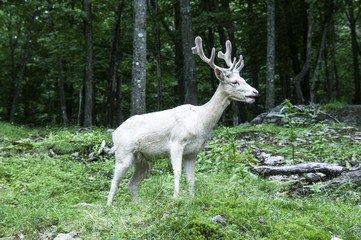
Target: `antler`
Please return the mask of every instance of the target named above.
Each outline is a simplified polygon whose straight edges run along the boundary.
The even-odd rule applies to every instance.
[[[196,46],[194,47],[192,47],[192,53],[194,54],[198,54],[201,59],[208,64],[213,69],[215,69],[216,67],[220,68],[214,63],[215,53],[215,48],[212,48],[211,56],[210,59],[205,56],[202,46],[202,38],[198,36],[195,40]]]
[[[215,53],[215,48],[212,48],[211,57],[207,58],[204,53],[202,46],[202,41],[201,37],[197,36],[195,40],[196,46],[192,48],[192,53],[197,55],[213,69],[218,68],[224,70],[226,70],[233,71],[235,67],[238,72],[241,71],[244,66],[243,56],[241,54],[238,62],[236,62],[236,56],[232,62],[231,60],[231,52],[232,46],[230,41],[228,39],[226,42],[226,53],[218,52],[218,57],[224,60],[228,66],[229,68],[230,69],[226,69],[218,66],[214,63]]]
[[[231,69],[231,72],[236,66],[236,70],[239,72],[241,71],[244,66],[244,62],[243,57],[241,54],[239,60],[236,64],[236,56],[232,62],[231,59],[232,46],[231,42],[228,39],[226,42],[226,52],[224,53],[220,51],[219,53],[218,51],[218,58],[222,58]]]

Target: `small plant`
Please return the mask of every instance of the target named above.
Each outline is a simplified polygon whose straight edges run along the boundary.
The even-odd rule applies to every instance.
[[[204,171],[227,172],[225,173],[233,172],[234,169],[243,169],[247,170],[249,165],[254,165],[257,161],[252,154],[251,149],[247,148],[241,153],[240,147],[242,144],[236,137],[229,133],[229,128],[222,128],[222,130],[215,139],[211,140],[208,144],[205,150],[198,155],[197,171]]]
[[[289,147],[284,148],[280,151],[282,152],[287,151],[290,146],[291,152],[291,156],[292,160],[295,160],[295,156],[299,143],[297,140],[296,128],[305,124],[313,118],[314,118],[314,116],[311,109],[303,107],[304,106],[296,106],[291,103],[287,98],[284,102],[284,106],[280,111],[280,112],[279,116],[286,120],[288,124],[289,130],[287,134],[287,139],[286,139],[289,143]],[[307,118],[301,118],[298,116],[304,116]]]

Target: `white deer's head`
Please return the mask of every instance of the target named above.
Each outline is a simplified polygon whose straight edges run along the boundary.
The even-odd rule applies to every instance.
[[[211,57],[207,58],[204,53],[202,46],[202,39],[198,36],[195,40],[196,46],[192,48],[193,54],[196,54],[214,70],[216,76],[228,97],[233,100],[251,103],[255,101],[254,97],[258,96],[258,91],[252,87],[240,76],[240,72],[244,66],[244,60],[241,54],[237,63],[236,56],[232,62],[231,58],[231,52],[232,46],[229,40],[226,41],[226,53],[218,52],[218,57],[224,60],[229,68],[223,68],[218,66],[214,64],[215,52],[215,48],[212,49]]]

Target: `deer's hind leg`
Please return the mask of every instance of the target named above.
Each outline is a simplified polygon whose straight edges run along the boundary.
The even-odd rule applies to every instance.
[[[121,181],[124,177],[129,168],[132,164],[134,161],[134,154],[132,153],[125,153],[121,151],[115,153],[116,161],[115,165],[114,176],[111,185],[110,191],[108,197],[107,205],[110,206],[114,198],[116,192]]]
[[[133,174],[128,184],[128,188],[134,202],[138,200],[138,188],[141,182],[146,176],[148,171],[151,167],[151,163],[146,160],[141,154],[137,154],[137,159],[135,160],[134,167],[135,169]]]

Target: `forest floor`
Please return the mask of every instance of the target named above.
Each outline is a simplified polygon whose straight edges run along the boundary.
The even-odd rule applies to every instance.
[[[314,162],[342,163],[346,166],[361,163],[361,129],[344,125],[331,126],[320,124],[303,127],[286,128],[269,125],[261,125],[229,128],[219,127],[214,131],[210,140],[205,149],[199,154],[196,172],[195,198],[189,199],[185,179],[182,177],[180,197],[176,199],[172,198],[173,189],[173,178],[169,161],[159,161],[139,188],[139,202],[132,202],[126,184],[132,170],[128,173],[125,179],[120,185],[112,207],[106,207],[106,202],[114,167],[114,157],[106,151],[111,147],[111,135],[103,128],[78,129],[74,128],[30,128],[12,125],[0,122],[0,239],[54,239],[59,233],[68,233],[81,239],[322,239],[329,240],[333,237],[344,239],[361,239],[361,190],[345,184],[336,189],[323,191],[316,183],[309,194],[291,194],[297,182],[284,182],[272,181],[259,177],[252,171],[252,167],[261,163],[261,155],[265,153],[284,157],[287,164]]]

